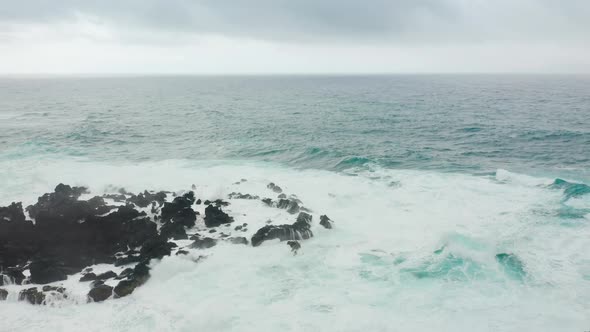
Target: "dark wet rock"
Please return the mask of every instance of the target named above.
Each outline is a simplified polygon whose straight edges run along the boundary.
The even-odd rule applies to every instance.
[[[196,190],[197,188],[195,184],[192,184],[191,187],[192,190]]]
[[[93,271],[93,268],[89,267],[87,268],[86,268],[81,272],[85,273],[88,273]]]
[[[212,229],[207,232],[212,233],[214,233],[218,231],[216,229]]]
[[[127,265],[133,263],[139,262],[142,259],[140,255],[127,255],[129,256],[119,257],[117,258],[114,263],[114,266],[120,266]]]
[[[182,250],[178,250],[175,255],[187,255],[189,252],[185,250],[181,249]]]
[[[240,225],[237,226],[233,229],[237,231],[238,231],[242,229],[244,227]]]
[[[196,214],[191,206],[195,201],[194,194],[191,190],[190,192],[182,196],[175,197],[173,201],[164,203],[164,205],[161,210],[161,217],[163,222],[168,222],[170,221],[181,224],[186,227],[194,227],[196,219]]]
[[[218,206],[209,205],[205,210],[205,215],[204,219],[206,227],[215,227],[219,226],[223,224],[228,224],[234,221],[234,219],[221,210]]]
[[[281,241],[310,239],[313,235],[313,234],[310,228],[311,226],[312,216],[302,211],[298,216],[296,222],[291,225],[286,224],[282,225],[267,225],[259,229],[252,237],[251,242],[253,246],[259,246],[263,241],[277,239]]]
[[[112,271],[108,271],[106,272],[105,272],[96,276],[96,279],[102,280],[106,280],[112,278],[114,278],[118,275],[114,272]]]
[[[38,291],[37,287],[32,287],[34,288],[30,288],[20,291],[18,297],[19,301],[26,301],[32,304],[37,304],[39,305],[44,303],[45,299],[45,294],[42,292]]]
[[[332,229],[333,226],[332,225],[333,221],[326,215],[321,215],[320,218],[320,225],[327,229]]]
[[[132,268],[127,268],[123,270],[115,279],[122,279],[127,277],[133,273],[134,269]]]
[[[277,208],[284,209],[286,209],[288,213],[292,214],[296,214],[300,211],[300,207],[297,201],[288,199],[280,199],[277,204]]]
[[[201,237],[200,234],[196,233],[192,235],[188,238],[191,240],[195,240],[200,238]]]
[[[245,227],[249,224],[247,223],[243,223],[242,226]]]
[[[218,241],[212,238],[206,237],[204,238],[195,240],[190,246],[190,248],[197,249],[205,249],[210,248],[216,245]]]
[[[273,206],[273,202],[272,199],[268,198],[263,198],[261,201],[268,206],[272,207]]]
[[[205,205],[210,205],[211,203],[211,201],[210,200],[206,200],[202,203]]]
[[[104,198],[111,199],[116,202],[120,202],[118,203],[124,202],[128,199],[127,198],[125,195],[121,194],[104,194],[102,197]]]
[[[17,203],[13,202],[10,206],[4,207],[0,207],[0,222],[25,222],[25,216],[23,212],[22,203],[20,202]]]
[[[93,281],[92,281],[90,285],[91,285],[91,288],[97,287],[97,286],[105,284],[103,280],[95,280]]]
[[[0,274],[0,285],[1,287],[4,283],[4,278],[8,279],[9,283],[14,284],[20,285],[26,277],[23,273],[22,269],[16,268],[7,268],[1,273]]]
[[[5,290],[0,288],[0,301],[6,300],[8,296],[8,291]]]
[[[148,260],[153,258],[160,259],[171,254],[171,249],[177,246],[172,242],[168,242],[167,238],[160,236],[149,239],[143,245],[141,249],[140,254],[142,258]]]
[[[248,242],[247,238],[243,237],[233,237],[226,239],[233,244],[239,244],[248,245],[249,242]]]
[[[219,237],[222,238],[226,238],[230,236],[230,235],[223,233],[221,233]]]
[[[273,192],[278,193],[282,193],[282,189],[278,186],[271,182],[267,186],[267,188],[272,190]]]
[[[64,270],[63,266],[57,261],[49,259],[35,259],[29,266],[31,276],[30,278],[32,283],[39,284],[45,284],[57,281],[66,280],[67,278],[66,270]]]
[[[47,286],[43,286],[42,289],[43,292],[55,292],[63,294],[65,292],[65,288],[63,287],[53,286],[45,285]]]
[[[150,277],[149,272],[149,267],[144,263],[138,263],[135,267],[130,275],[127,276],[127,279],[121,280],[113,290],[116,297],[122,297],[126,296],[130,294],[138,287],[144,284]]]
[[[167,238],[171,238],[175,240],[187,239],[188,237],[186,233],[185,227],[181,223],[173,222],[167,222],[161,227],[160,232],[161,235]]]
[[[82,276],[79,281],[81,282],[92,281],[97,279],[97,275],[95,273],[89,272],[91,273],[87,273]]]
[[[293,254],[296,254],[299,249],[301,248],[301,244],[297,241],[293,240],[289,240],[291,241],[287,241],[287,243],[290,247]]]
[[[231,199],[249,199],[247,200],[259,199],[259,196],[249,194],[245,194],[233,192],[228,195],[228,197]]]
[[[287,198],[286,194],[282,193],[278,195],[277,198],[279,199],[283,199]]]
[[[201,199],[197,199],[196,202],[197,205],[200,205],[202,203]]]
[[[92,301],[97,302],[101,302],[107,299],[112,295],[113,291],[113,287],[104,284],[96,286],[89,291],[88,296]]]

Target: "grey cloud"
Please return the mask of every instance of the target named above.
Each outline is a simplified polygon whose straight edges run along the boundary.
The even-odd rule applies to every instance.
[[[153,30],[174,33],[207,33],[258,39],[303,42],[396,42],[459,43],[467,41],[527,40],[552,41],[570,40],[581,41],[587,40],[590,29],[590,1],[580,0],[561,1],[557,0],[488,0],[317,0],[236,0],[232,1],[214,0],[191,1],[187,0],[130,0],[74,1],[21,0],[4,2],[0,7],[0,22],[39,23],[66,22],[75,18],[77,14],[91,15],[121,31],[126,29]]]

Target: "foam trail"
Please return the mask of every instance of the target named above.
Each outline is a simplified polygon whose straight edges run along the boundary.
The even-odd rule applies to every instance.
[[[256,248],[225,244],[190,255],[207,255],[205,259],[193,263],[194,256],[173,256],[153,264],[152,278],[129,297],[95,304],[66,303],[56,307],[39,307],[11,301],[0,302],[1,330],[12,331],[101,331],[108,330],[153,331],[171,330],[188,331],[353,331],[430,330],[480,331],[567,330],[582,331],[590,326],[590,262],[585,255],[590,249],[590,228],[587,222],[564,226],[556,212],[562,207],[562,192],[546,187],[553,180],[533,178],[505,171],[495,178],[421,171],[379,169],[352,176],[317,170],[296,170],[265,163],[169,161],[128,165],[66,160],[33,165],[2,163],[6,187],[0,194],[0,206],[18,198],[28,204],[60,182],[89,186],[94,192],[101,192],[110,185],[122,186],[129,190],[158,189],[183,190],[196,183],[197,196],[204,199],[224,198],[233,190],[269,198],[277,196],[265,186],[271,181],[280,185],[287,194],[296,194],[314,214],[314,238],[305,241],[295,257],[284,243],[270,242]],[[282,210],[272,209],[255,200],[233,200],[228,209],[238,224],[262,224],[269,219],[285,222],[292,217]],[[335,222],[332,231],[318,227],[318,214],[326,214]],[[495,258],[500,253],[514,254],[519,261]],[[522,268],[522,278],[513,275]],[[590,208],[581,200],[579,208]],[[248,181],[236,185],[242,177]]]

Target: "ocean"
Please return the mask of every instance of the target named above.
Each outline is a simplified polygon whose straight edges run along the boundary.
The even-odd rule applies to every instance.
[[[586,331],[590,329],[590,75],[385,75],[381,76],[279,76],[27,77],[0,78],[0,207],[17,200],[28,206],[59,183],[87,186],[92,193],[102,194],[121,187],[131,191],[156,190],[189,190],[194,183],[197,197],[214,200],[235,191],[271,197],[267,184],[272,181],[300,199],[314,214],[314,238],[302,242],[297,256],[283,243],[271,242],[255,248],[223,244],[203,251],[208,257],[197,263],[175,255],[152,264],[151,280],[128,297],[97,303],[84,303],[75,297],[43,307],[16,301],[0,301],[0,331],[369,331]],[[267,219],[289,222],[287,213],[266,208],[259,201],[232,200],[228,211],[240,224],[263,225]],[[316,226],[321,213],[335,221],[331,231]]]

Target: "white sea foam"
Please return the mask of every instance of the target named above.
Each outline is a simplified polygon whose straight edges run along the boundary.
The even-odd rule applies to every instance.
[[[169,331],[379,331],[410,330],[499,331],[548,330],[581,331],[590,328],[590,228],[587,221],[564,224],[556,213],[563,205],[561,191],[546,188],[547,180],[501,171],[494,178],[420,171],[378,169],[353,176],[314,170],[294,170],[271,164],[175,161],[135,164],[105,164],[69,160],[17,165],[4,163],[0,206],[20,199],[27,205],[60,182],[75,185],[86,185],[95,193],[102,193],[108,185],[121,186],[132,192],[145,189],[188,190],[194,182],[197,197],[203,199],[225,198],[233,191],[268,197],[277,196],[265,186],[272,181],[281,186],[287,194],[296,194],[314,214],[314,238],[303,242],[298,255],[293,256],[285,243],[271,242],[256,248],[223,243],[211,249],[191,252],[188,256],[174,256],[152,263],[151,280],[128,297],[102,303],[80,304],[69,302],[51,307],[36,306],[14,301],[0,302],[1,331],[8,331]],[[249,223],[248,236],[270,219],[276,223],[293,222],[294,217],[283,211],[266,207],[258,200],[233,200],[227,209],[238,224]],[[494,259],[497,253],[513,253],[523,262],[525,274],[521,279],[514,278]],[[326,214],[335,221],[335,228],[327,231],[318,225],[319,214]],[[581,199],[575,207],[589,208]],[[208,256],[196,263],[190,258]],[[238,185],[233,183],[243,178],[248,180]],[[67,285],[76,292],[75,284]]]

